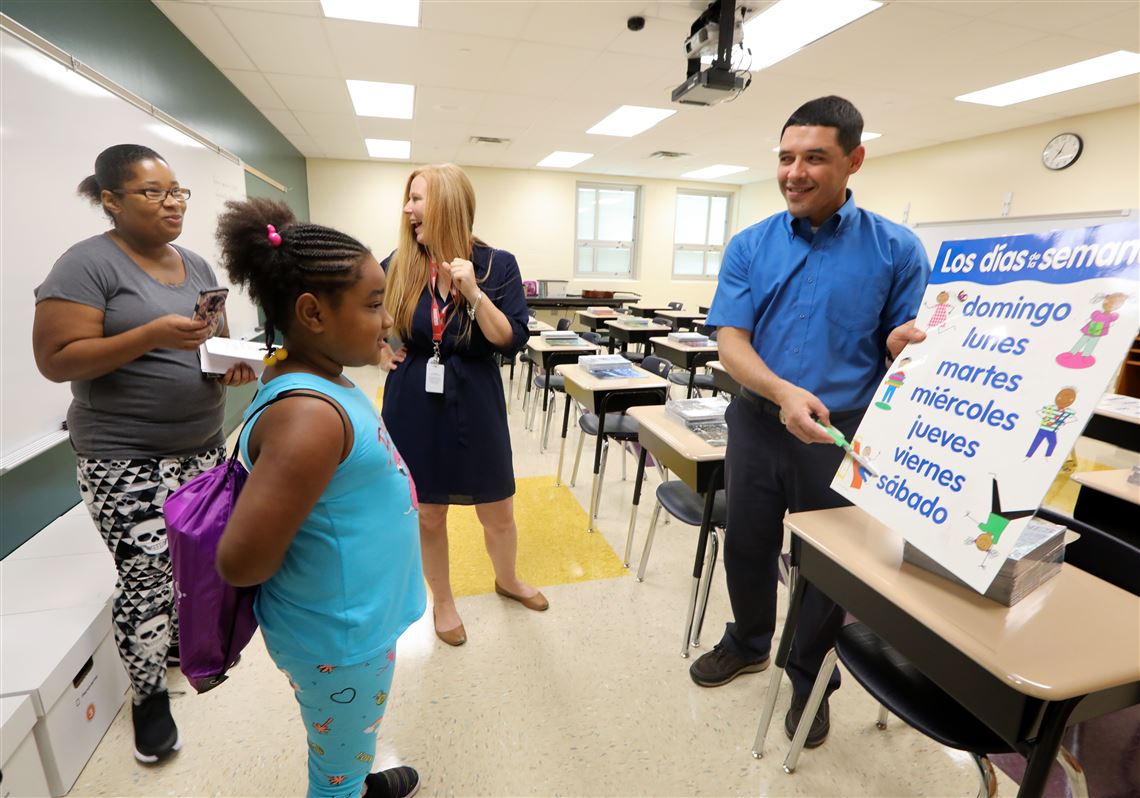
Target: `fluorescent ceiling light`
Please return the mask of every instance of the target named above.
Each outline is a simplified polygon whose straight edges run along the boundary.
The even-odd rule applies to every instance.
[[[369,156],[374,158],[401,159],[405,160],[410,158],[410,141],[399,140],[377,139],[369,138],[365,140]]]
[[[880,8],[884,3],[873,0],[780,0],[743,25],[743,47],[751,52],[750,56],[739,48],[734,49],[734,67],[759,71],[788,57],[810,44],[847,25],[857,19]]]
[[[1118,51],[956,97],[958,101],[1002,107],[1130,75],[1140,73],[1140,53],[1125,51]]]
[[[562,151],[554,151],[536,165],[540,167],[557,168],[567,168],[575,166],[593,157],[593,153],[585,153]]]
[[[419,27],[420,0],[320,0],[325,17],[412,27]]]
[[[743,166],[719,164],[681,174],[682,178],[701,180],[707,180],[747,171],[749,167]]]
[[[357,116],[380,117],[402,119],[412,119],[413,115],[415,89],[414,85],[355,80],[347,80],[346,82]]]
[[[864,131],[861,135],[861,143],[863,143],[880,138],[883,134],[874,132]],[[772,148],[772,151],[777,153],[781,150],[778,144],[777,146]]]
[[[586,131],[588,134],[631,137],[643,132],[676,113],[674,109],[666,109],[628,105],[624,105]]]

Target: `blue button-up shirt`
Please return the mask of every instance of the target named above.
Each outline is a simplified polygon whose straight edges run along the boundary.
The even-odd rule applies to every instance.
[[[708,317],[708,325],[751,329],[753,348],[776,375],[815,394],[833,412],[866,408],[885,370],[886,338],[893,328],[915,317],[931,268],[919,239],[909,229],[856,206],[849,190],[845,204],[813,233],[808,219],[796,219],[786,211],[772,216],[734,235],[725,250],[717,289]]]

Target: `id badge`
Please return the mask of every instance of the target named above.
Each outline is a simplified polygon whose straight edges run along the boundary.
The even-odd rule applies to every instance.
[[[428,360],[426,367],[426,379],[425,389],[427,393],[442,394],[444,391],[444,375],[445,371],[444,366],[435,356]]]

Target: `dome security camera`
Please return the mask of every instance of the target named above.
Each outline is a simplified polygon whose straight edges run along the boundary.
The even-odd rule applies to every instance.
[[[627,19],[627,28],[631,31],[639,31],[643,29],[645,25],[645,18],[642,16],[632,16]]]

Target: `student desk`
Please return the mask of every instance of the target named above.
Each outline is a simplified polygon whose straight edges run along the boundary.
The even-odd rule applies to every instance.
[[[528,340],[527,349],[532,361],[528,367],[526,393],[530,394],[532,389],[534,368],[536,361],[548,375],[557,364],[576,361],[577,356],[596,354],[597,350],[592,344],[584,343],[577,345],[559,345],[551,344],[538,336],[533,336]],[[542,403],[542,411],[546,413],[552,389],[549,378],[543,390]]]
[[[753,755],[760,756],[793,636],[805,580],[813,584],[865,624],[994,731],[1029,758],[1018,796],[1040,796],[1067,725],[1140,703],[1140,598],[1070,565],[1014,606],[1007,608],[902,560],[902,538],[856,506],[788,515],[785,524],[799,540],[799,569],[765,701]]]
[[[660,314],[660,311],[669,310],[668,306],[651,306],[638,304],[631,306],[626,309],[633,315],[646,318],[652,318]]]
[[[718,351],[716,343],[711,341],[709,345],[701,346],[695,346],[671,339],[666,336],[650,338],[655,354],[664,358],[677,367],[686,370],[689,376],[687,388],[686,398],[691,398],[693,394],[696,369],[717,358]]]
[[[646,324],[633,324],[619,319],[604,322],[610,331],[609,343],[608,347],[611,355],[614,351],[616,344],[620,342],[622,352],[627,351],[630,344],[641,344],[646,345],[646,354],[650,354],[651,350],[648,343],[650,337],[665,334],[672,331],[669,327],[652,323]]]
[[[531,319],[528,323],[528,330],[529,336],[533,337],[539,335],[545,331],[551,331],[555,329],[554,327],[547,323],[536,319]]]
[[[1140,399],[1117,394],[1106,393],[1101,399],[1082,434],[1087,437],[1093,438],[1130,451],[1140,452]]]
[[[585,298],[579,295],[555,295],[557,296],[527,297],[526,302],[529,308],[551,310],[577,308],[585,308],[591,306],[599,306],[620,307],[627,303],[634,301],[633,298]]]
[[[621,318],[616,312],[600,313],[583,310],[578,310],[576,314],[578,321],[584,325],[592,331],[597,331],[604,326],[605,322],[612,320],[618,320]]]
[[[712,360],[706,364],[709,368],[713,378],[713,383],[718,391],[734,396],[740,395],[741,391],[741,385],[729,374],[727,370],[719,360]]]
[[[716,492],[724,487],[724,468],[725,448],[712,446],[694,433],[682,422],[674,418],[662,407],[634,407],[628,412],[640,425],[639,441],[641,449],[634,486],[634,493],[624,562],[628,565],[646,460],[647,452],[688,486],[704,498],[702,522],[699,528],[693,571],[693,577],[681,651],[681,657],[688,657],[690,644],[697,645],[698,641],[693,639],[698,595],[705,568],[705,557],[715,496]],[[712,562],[703,589],[706,595],[711,581]]]
[[[596,438],[590,504],[588,508],[588,531],[593,531],[600,490],[598,482],[604,438],[605,414],[613,411],[609,399],[612,394],[651,391],[654,395],[654,403],[663,405],[667,397],[668,381],[636,366],[632,366],[641,376],[630,378],[606,378],[594,376],[576,364],[556,366],[556,371],[564,377],[566,394],[557,474],[555,484],[560,486],[572,398],[599,417],[599,430]]]
[[[703,322],[705,319],[705,314],[696,312],[681,310],[661,310],[655,316],[669,319],[672,324],[672,331],[675,331],[692,328],[699,321]]]
[[[1073,512],[1073,517],[1113,535],[1130,541],[1140,547],[1140,485],[1131,484],[1126,481],[1132,469],[1116,469],[1074,473],[1071,479],[1081,485]]]

